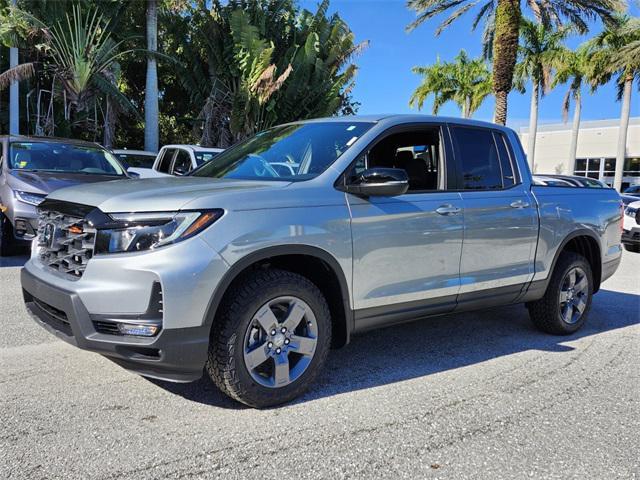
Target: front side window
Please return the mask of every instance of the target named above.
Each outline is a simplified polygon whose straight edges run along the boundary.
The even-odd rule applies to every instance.
[[[169,173],[170,168],[172,160],[174,155],[176,151],[175,149],[165,149],[160,160],[158,168],[158,172]]]
[[[451,130],[454,146],[454,152],[462,168],[463,176],[463,190],[490,190],[503,188],[502,175],[499,156],[496,144],[494,140],[492,131],[487,129],[453,126]]]
[[[61,172],[83,174],[124,176],[125,172],[115,157],[109,152],[98,147],[51,142],[15,142],[10,144],[9,162],[9,168],[17,170],[30,171]]]
[[[192,168],[192,164],[190,154],[186,150],[178,149],[173,165],[172,172],[174,174],[184,174],[189,172]]]
[[[395,133],[388,136],[379,141],[356,161],[350,173],[350,177],[358,176],[365,168],[398,168],[406,171],[409,181],[409,192],[430,191],[444,189],[444,177],[442,163],[440,132],[439,127],[426,127],[419,129]]]
[[[219,154],[213,162],[209,162],[193,172],[193,176],[204,177],[244,179],[253,180],[274,180],[301,181],[313,178],[323,172],[345,152],[363,134],[372,127],[373,123],[340,121],[332,122],[303,123],[276,127],[260,133]]]

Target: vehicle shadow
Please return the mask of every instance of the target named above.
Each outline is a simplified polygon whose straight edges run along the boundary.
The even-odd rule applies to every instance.
[[[20,252],[20,254],[6,257],[0,257],[0,268],[9,267],[22,267],[28,261],[29,257],[29,252]]]
[[[560,337],[542,333],[534,328],[523,305],[516,305],[475,312],[441,316],[385,328],[354,337],[349,345],[339,350],[331,351],[324,371],[309,391],[293,403],[302,403],[333,395],[390,384],[484,362],[495,358],[529,350],[552,352],[567,352],[575,349],[565,343],[640,323],[640,295],[603,290],[596,295],[587,324],[576,334]],[[219,392],[207,376],[199,380],[190,384],[177,384],[154,380],[156,385],[188,400],[223,408],[245,408]]]

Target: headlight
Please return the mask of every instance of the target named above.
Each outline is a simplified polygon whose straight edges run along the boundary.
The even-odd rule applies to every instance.
[[[630,217],[634,217],[636,214],[637,210],[636,208],[628,207],[625,210],[625,214]]]
[[[106,228],[97,230],[95,249],[95,253],[110,253],[133,252],[153,249],[187,239],[201,232],[222,216],[224,210],[217,210],[149,213],[113,214],[109,216],[115,221]]]
[[[15,197],[20,201],[31,205],[38,206],[45,199],[46,195],[27,192],[19,191],[15,190],[14,193]]]

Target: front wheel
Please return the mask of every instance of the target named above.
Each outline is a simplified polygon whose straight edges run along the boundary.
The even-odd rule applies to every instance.
[[[576,332],[585,323],[591,304],[593,292],[593,277],[590,265],[584,257],[575,253],[568,252],[561,255],[552,274],[548,287],[543,298],[527,304],[530,317],[537,328],[545,332],[558,335],[566,335]]]
[[[216,385],[229,396],[247,405],[258,408],[267,407],[287,402],[302,394],[316,378],[326,359],[331,341],[331,320],[328,305],[320,290],[305,277],[288,271],[271,269],[255,271],[245,275],[221,306],[212,330],[206,370]]]

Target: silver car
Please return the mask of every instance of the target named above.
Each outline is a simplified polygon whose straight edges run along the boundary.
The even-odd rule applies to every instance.
[[[467,120],[422,116],[323,118],[274,127],[223,152],[189,176],[76,186],[54,192],[40,207],[39,236],[21,276],[26,306],[40,324],[69,343],[107,356],[124,367],[145,376],[181,382],[196,380],[205,372],[227,395],[250,406],[264,407],[292,400],[310,386],[321,370],[330,348],[346,345],[353,333],[441,314],[524,302],[535,325],[544,332],[563,335],[575,332],[585,323],[594,293],[616,269],[621,259],[621,199],[614,190],[534,186],[517,134],[505,127]]]
[[[38,227],[36,207],[43,201],[47,194],[57,189],[80,183],[90,183],[127,178],[125,170],[112,154],[95,143],[46,137],[0,136],[0,256],[11,255],[19,245],[29,245],[35,236]]]

